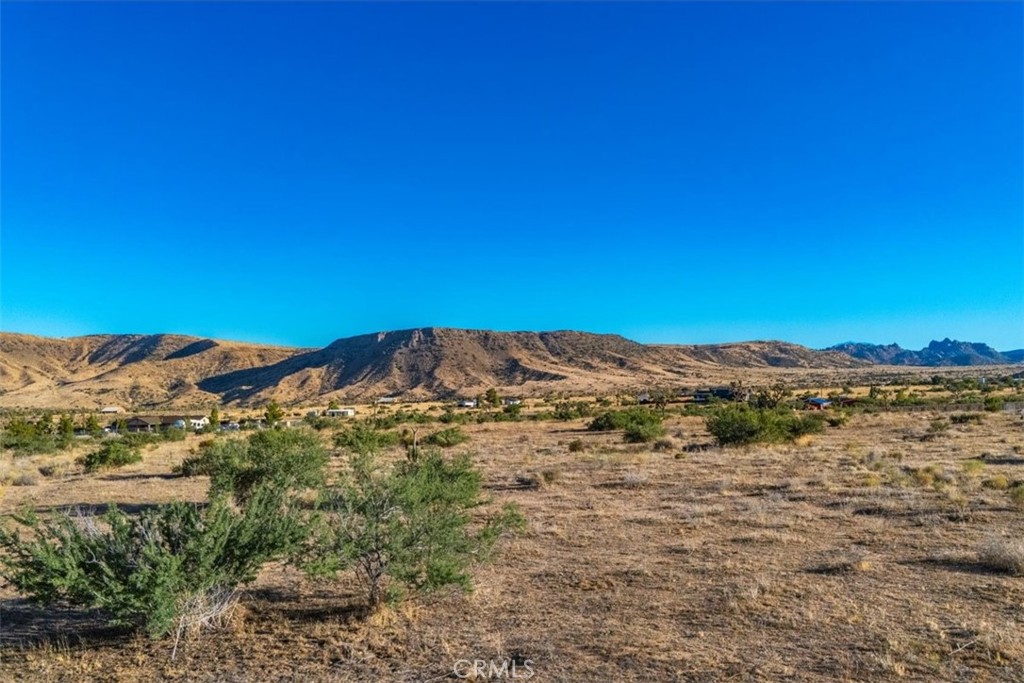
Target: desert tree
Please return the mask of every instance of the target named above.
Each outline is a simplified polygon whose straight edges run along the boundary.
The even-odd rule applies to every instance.
[[[284,411],[276,401],[277,400],[271,400],[267,405],[264,414],[264,418],[269,426],[276,426],[284,417]]]
[[[335,485],[325,490],[320,507],[322,524],[304,567],[314,576],[331,576],[352,568],[365,587],[368,606],[372,609],[384,602],[395,603],[405,598],[450,587],[471,588],[470,568],[476,563],[488,560],[497,538],[524,524],[517,508],[508,505],[498,513],[484,516],[472,513],[486,502],[481,495],[481,477],[466,455],[447,460],[438,450],[429,450],[418,458],[404,460],[385,468],[370,451],[351,458],[349,470]]]

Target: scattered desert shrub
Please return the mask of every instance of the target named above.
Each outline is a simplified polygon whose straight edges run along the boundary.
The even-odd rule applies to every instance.
[[[988,396],[983,400],[984,410],[990,412],[998,412],[1003,410],[1004,406],[1004,399],[997,396]]]
[[[472,563],[486,559],[500,535],[523,524],[517,509],[509,505],[499,513],[488,517],[479,525],[473,525],[471,511],[481,505],[481,476],[465,455],[448,461],[435,449],[414,460],[405,460],[388,469],[381,466],[372,454],[357,455],[350,461],[350,470],[338,484],[326,490],[321,507],[325,518],[305,564],[311,574],[329,576],[348,568],[354,569],[366,588],[367,600],[372,609],[382,602],[394,603],[410,595],[426,593],[449,587],[470,588],[471,582],[469,571]]]
[[[1019,538],[992,538],[985,542],[979,550],[978,555],[979,563],[990,569],[1015,575],[1024,575],[1024,541]]]
[[[150,509],[133,518],[112,505],[101,518],[61,514],[45,521],[31,512],[13,517],[20,528],[0,529],[0,575],[20,592],[40,604],[76,606],[100,609],[111,624],[143,629],[153,637],[162,637],[176,628],[184,628],[195,615],[188,612],[189,605],[208,605],[211,597],[232,593],[240,585],[252,581],[264,563],[284,556],[301,542],[307,532],[288,506],[281,490],[263,486],[240,511],[221,498],[216,498],[207,508],[187,503],[173,503]]]
[[[376,452],[386,448],[398,445],[401,437],[397,432],[379,430],[366,423],[356,423],[349,428],[335,435],[334,440],[335,446],[346,449],[358,454],[363,454]]]
[[[1011,500],[1017,507],[1024,507],[1024,483],[1014,485],[1008,492]]]
[[[654,443],[653,448],[656,451],[672,451],[675,447],[675,442],[669,438],[661,438]]]
[[[430,446],[436,446],[444,448],[450,447],[464,443],[471,438],[461,430],[458,426],[444,429],[429,435],[423,439],[423,443]]]
[[[586,446],[584,442],[580,439],[575,439],[570,441],[568,445],[568,449],[570,453],[575,453],[582,452],[586,450]]]
[[[138,447],[123,441],[119,440],[105,443],[98,449],[85,455],[81,460],[86,471],[91,472],[117,468],[142,461],[142,455]]]
[[[661,425],[662,417],[659,413],[640,407],[634,407],[625,410],[605,411],[593,419],[588,425],[588,429],[592,431],[602,431],[623,430],[632,425],[654,424]]]
[[[984,423],[984,414],[980,413],[961,413],[959,414],[954,414],[950,416],[950,421],[954,424],[962,425],[971,423],[980,424]]]
[[[40,475],[37,471],[31,470],[26,470],[16,475],[11,481],[11,486],[37,486],[40,480]]]
[[[587,427],[592,431],[599,431],[624,430],[624,440],[629,443],[646,443],[656,440],[665,434],[665,430],[662,426],[662,414],[642,407],[634,407],[623,410],[604,412],[593,419]]]
[[[644,487],[648,481],[648,476],[642,472],[628,472],[623,476],[622,485],[627,488],[633,488],[635,489]]]
[[[708,430],[721,446],[790,441],[809,434],[819,433],[824,430],[824,418],[819,414],[800,415],[791,410],[783,409],[766,410],[753,408],[742,404],[735,404],[715,407],[705,418],[706,426]]]
[[[556,403],[552,412],[553,419],[567,421],[591,416],[593,413],[593,408],[592,404],[586,401],[561,401]]]
[[[999,474],[986,478],[983,482],[983,487],[995,490],[1007,490],[1010,485],[1009,479],[1004,475]]]
[[[647,423],[643,424],[631,424],[624,429],[624,441],[628,443],[649,443],[657,440],[666,434],[664,427],[660,424]]]
[[[984,470],[985,462],[978,459],[973,459],[969,460],[961,461],[961,467],[964,473],[971,476],[980,474]]]
[[[545,485],[551,485],[557,482],[561,477],[561,472],[556,469],[545,469],[540,472],[541,479]]]
[[[230,493],[240,502],[245,502],[259,485],[269,483],[281,488],[314,488],[323,484],[328,456],[316,434],[308,431],[293,430],[268,430],[255,433],[245,440],[216,440],[203,442],[199,455],[183,462],[180,469],[186,475],[208,475],[211,479],[210,488],[211,496]]]

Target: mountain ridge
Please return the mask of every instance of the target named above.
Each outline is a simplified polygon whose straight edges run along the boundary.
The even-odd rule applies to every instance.
[[[773,340],[711,345],[645,345],[618,335],[561,330],[546,332],[502,332],[439,327],[425,327],[344,337],[318,349],[251,344],[183,335],[90,335],[60,339],[0,332],[0,405],[27,406],[123,404],[148,407],[211,403],[259,404],[272,398],[291,403],[317,400],[326,396],[357,400],[395,394],[418,399],[451,397],[496,386],[527,395],[545,393],[553,389],[576,392],[601,391],[643,383],[676,383],[689,372],[719,368],[776,367],[853,367],[864,363],[848,356]]]
[[[175,334],[88,335],[61,339],[0,332],[0,405],[31,407],[62,405],[101,407],[112,403],[151,408],[215,403],[255,405],[274,399],[287,404],[335,398],[357,401],[392,395],[415,399],[446,398],[478,393],[492,387],[524,395],[540,395],[553,390],[580,393],[599,393],[636,386],[681,384],[724,371],[782,368],[834,369],[868,367],[879,362],[896,365],[929,362],[937,365],[1011,363],[1014,351],[1003,355],[986,345],[944,340],[912,353],[896,345],[841,344],[822,351],[774,340],[695,345],[643,344],[615,334],[599,334],[569,330],[504,332],[442,327],[426,327],[342,337],[319,349],[254,344]]]
[[[934,339],[925,347],[917,351],[903,348],[896,343],[885,345],[857,342],[847,342],[830,347],[826,350],[842,352],[855,358],[878,364],[935,367],[992,365],[1017,363],[1024,360],[1024,350],[1001,352],[984,343],[956,341],[947,337],[940,341]]]

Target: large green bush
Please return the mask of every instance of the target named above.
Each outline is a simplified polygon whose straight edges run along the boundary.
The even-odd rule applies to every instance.
[[[742,404],[733,404],[715,407],[705,418],[707,428],[720,445],[743,445],[789,441],[806,434],[819,433],[824,430],[824,417],[818,414],[807,414],[802,416],[791,410],[783,409],[758,409]]]
[[[161,505],[133,517],[112,506],[102,517],[78,517],[64,513],[45,521],[31,513],[14,517],[22,528],[0,529],[0,575],[23,594],[44,605],[78,606],[103,610],[111,624],[142,628],[155,638],[187,626],[233,604],[235,588],[254,579],[263,563],[288,555],[306,537],[306,529],[293,513],[282,489],[265,486],[254,492],[245,508],[238,511],[221,496],[205,508],[184,502]]]
[[[651,442],[666,434],[662,424],[663,415],[659,412],[641,407],[634,407],[623,410],[603,412],[592,420],[588,426],[590,431],[599,431],[624,430],[624,440],[628,442],[637,443]]]
[[[500,534],[523,523],[516,509],[510,506],[474,525],[471,511],[482,504],[480,475],[466,455],[449,461],[435,449],[391,468],[382,468],[370,453],[353,458],[350,472],[336,486],[326,492],[322,507],[324,525],[310,553],[307,570],[314,575],[333,575],[342,570],[353,568],[365,585],[368,603],[372,608],[382,601],[395,602],[411,594],[424,593],[451,586],[470,588],[470,565],[486,559]]]
[[[444,448],[450,447],[464,443],[471,438],[462,431],[460,427],[451,427],[433,433],[427,436],[422,440],[425,445],[437,446]]]
[[[628,443],[649,443],[657,440],[665,435],[666,431],[662,425],[658,423],[634,423],[627,426],[624,431],[624,441]]]
[[[112,469],[139,462],[143,459],[139,447],[121,440],[105,442],[100,448],[85,455],[81,460],[87,472],[94,472],[106,469]]]
[[[208,475],[211,479],[210,489],[212,497],[229,492],[240,502],[244,502],[259,485],[269,483],[285,488],[315,488],[323,483],[328,456],[317,434],[305,430],[290,429],[286,430],[267,430],[255,433],[246,440],[216,440],[204,443],[199,454],[184,461],[181,466],[182,473],[189,475]]]
[[[358,454],[375,452],[385,448],[398,445],[400,441],[400,436],[397,432],[379,430],[369,424],[360,422],[334,436],[334,442],[335,446],[346,449]]]

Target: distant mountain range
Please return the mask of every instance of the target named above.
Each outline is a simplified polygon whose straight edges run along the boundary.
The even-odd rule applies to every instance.
[[[827,350],[844,353],[852,357],[876,364],[937,367],[948,366],[971,366],[1019,363],[1024,360],[1024,349],[1004,352],[1000,352],[983,343],[961,342],[947,338],[941,341],[933,341],[926,347],[918,351],[904,349],[896,344],[883,345],[848,342],[831,347]]]
[[[695,375],[717,374],[722,368],[846,368],[867,365],[842,353],[814,350],[786,342],[764,341],[694,346],[641,344],[619,336],[567,331],[545,332],[500,332],[443,328],[423,328],[342,338],[319,350],[254,345],[175,335],[101,335],[56,339],[0,332],[0,406],[100,406],[115,404],[146,407],[221,403],[258,404],[272,398],[285,403],[324,401],[333,397],[356,400],[397,394],[409,398],[445,398],[478,393],[492,387],[524,395],[538,395],[552,391],[594,393],[654,384],[676,385],[696,382]]]
[[[548,392],[597,393],[654,385],[691,385],[715,377],[744,377],[741,371],[774,368],[799,368],[832,371],[847,368],[869,368],[872,364],[903,365],[973,365],[1021,362],[1024,351],[1000,353],[987,346],[944,340],[915,353],[895,345],[843,344],[822,351],[775,340],[703,345],[646,345],[619,336],[570,331],[542,332],[501,332],[444,328],[422,328],[342,338],[321,349],[277,347],[174,335],[96,335],[59,339],[0,332],[0,406],[49,407],[61,406],[100,407],[111,404],[137,408],[207,405],[217,402],[252,406],[273,398],[283,403],[325,402],[330,398],[365,400],[387,395],[426,399],[473,395],[492,387],[520,395],[541,395]]]

